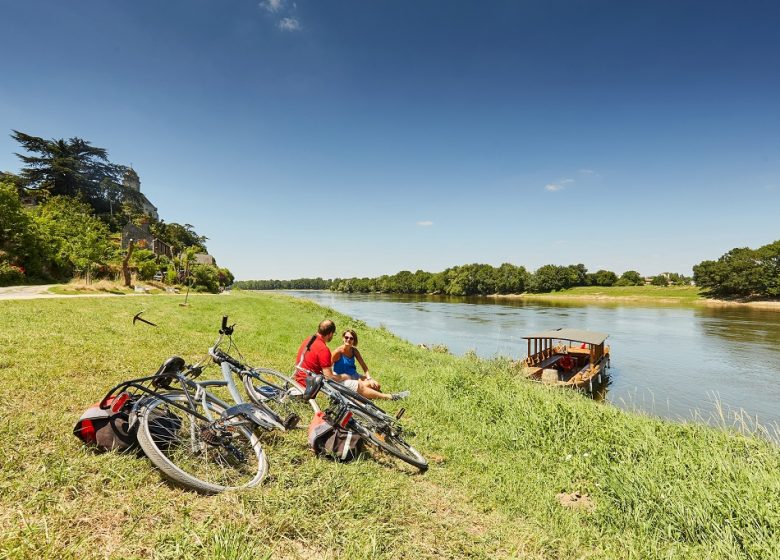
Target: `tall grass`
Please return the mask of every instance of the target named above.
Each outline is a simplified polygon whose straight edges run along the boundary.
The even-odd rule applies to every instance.
[[[277,295],[233,294],[229,296],[191,296],[187,307],[178,306],[182,297],[157,296],[0,302],[0,459],[0,558],[496,558],[780,558],[780,450],[764,440],[702,425],[673,423],[632,414],[587,400],[573,392],[554,390],[519,379],[508,362],[429,352],[313,303]],[[257,490],[206,497],[169,486],[144,457],[91,453],[69,433],[80,412],[118,380],[151,372],[171,353],[196,362],[213,340],[222,314],[230,314],[239,348],[252,363],[289,371],[297,345],[324,317],[334,317],[340,331],[350,326],[359,330],[361,351],[387,390],[412,389],[403,423],[413,431],[412,443],[431,460],[431,469],[423,476],[377,453],[345,465],[314,458],[307,448],[303,431],[264,438],[271,465],[269,481]],[[564,508],[556,496],[576,492],[588,496],[593,508]],[[132,316],[140,310],[159,327],[131,323]]]

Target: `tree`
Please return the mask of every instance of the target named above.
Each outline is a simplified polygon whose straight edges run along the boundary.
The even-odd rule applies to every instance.
[[[63,276],[71,277],[76,271],[84,271],[88,282],[91,278],[91,273],[93,265],[107,263],[115,258],[115,249],[109,238],[110,232],[107,226],[93,215],[91,208],[85,203],[66,197],[57,197],[51,198],[33,210],[33,219],[39,232],[53,253],[52,259],[57,271]]]
[[[644,284],[644,280],[638,272],[633,270],[630,270],[623,273],[620,278],[615,285],[622,286],[636,286]]]
[[[16,154],[24,164],[20,175],[26,188],[37,190],[42,190],[53,196],[83,197],[97,212],[107,211],[110,206],[103,192],[106,186],[104,179],[115,185],[119,184],[126,167],[109,162],[106,149],[93,146],[88,141],[78,138],[48,140],[13,130],[12,136],[27,152],[38,155],[28,155]]]
[[[197,249],[197,252],[207,252],[205,243],[208,238],[200,235],[195,231],[192,225],[188,224],[168,223],[152,221],[150,225],[150,229],[154,236],[159,239],[170,245],[175,253],[181,253],[185,248],[193,247]]]
[[[568,270],[564,267],[549,264],[541,267],[532,275],[530,286],[530,291],[539,293],[543,293],[561,290],[565,288],[567,283],[566,281]]]
[[[757,249],[756,254],[759,268],[760,288],[760,292],[764,295],[775,298],[780,297],[780,240]]]
[[[665,275],[661,274],[656,276],[652,278],[651,283],[652,285],[657,286],[667,286],[669,285],[669,281],[667,277]]]
[[[609,287],[614,285],[618,280],[617,276],[614,272],[602,269],[596,272],[593,276],[593,284],[598,286]]]

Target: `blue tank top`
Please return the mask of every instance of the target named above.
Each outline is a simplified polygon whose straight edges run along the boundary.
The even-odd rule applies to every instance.
[[[355,379],[359,379],[360,377],[357,371],[354,356],[350,358],[343,353],[342,352],[341,356],[333,365],[334,372],[338,374],[346,374]]]

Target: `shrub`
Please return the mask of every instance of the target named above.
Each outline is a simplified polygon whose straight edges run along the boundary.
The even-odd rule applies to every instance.
[[[23,267],[4,262],[0,262],[0,286],[5,286],[21,284],[25,282],[25,272]]]

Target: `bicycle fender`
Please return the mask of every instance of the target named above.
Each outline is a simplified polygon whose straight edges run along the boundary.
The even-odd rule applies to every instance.
[[[231,407],[225,410],[220,416],[229,422],[237,417],[242,417],[248,419],[257,426],[266,429],[279,429],[284,430],[284,426],[268,416],[260,407],[252,403],[242,403]]]

